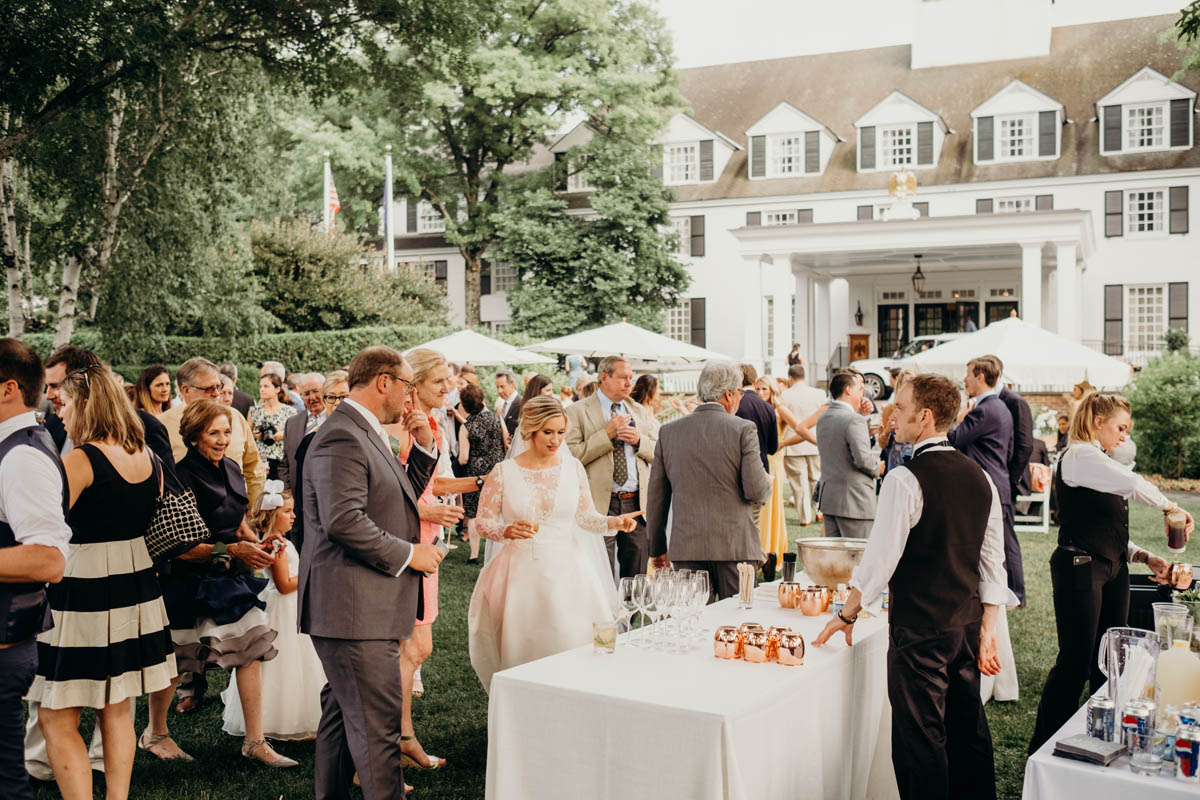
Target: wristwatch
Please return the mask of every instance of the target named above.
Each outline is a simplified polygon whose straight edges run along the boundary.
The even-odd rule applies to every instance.
[[[228,556],[228,545],[223,542],[217,542],[212,545],[212,549],[209,556],[210,560]]]
[[[481,490],[485,482],[484,478],[481,476],[477,476],[475,480],[476,480],[477,490]]]
[[[839,610],[836,615],[841,622],[846,625],[853,625],[857,620],[857,614],[854,619],[847,619]]]

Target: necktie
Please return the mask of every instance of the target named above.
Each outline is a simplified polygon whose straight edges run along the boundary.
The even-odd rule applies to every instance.
[[[309,413],[306,425],[306,434],[311,433],[316,430],[319,426],[321,419],[319,416]]]
[[[615,486],[622,486],[628,481],[628,469],[625,450],[625,444],[617,439],[613,439],[614,456],[614,462],[613,481]],[[612,405],[612,415],[624,414],[623,404],[617,403]]]

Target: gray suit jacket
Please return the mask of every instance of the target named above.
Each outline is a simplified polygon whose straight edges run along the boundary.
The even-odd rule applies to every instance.
[[[303,480],[305,544],[300,555],[299,592],[300,631],[318,637],[359,640],[379,639],[394,640],[410,637],[416,614],[421,575],[408,568],[401,572],[421,534],[414,485],[425,487],[436,468],[436,460],[413,448],[407,472],[359,412],[342,403],[317,431],[304,459]]]
[[[670,558],[676,561],[760,561],[763,557],[760,533],[752,518],[752,503],[765,504],[771,496],[771,481],[761,462],[756,426],[751,422],[735,417],[716,404],[702,404],[691,414],[665,424],[660,430],[649,481],[649,500],[646,514],[651,556],[656,557],[668,551],[666,528],[668,511],[673,510]]]
[[[872,453],[867,418],[835,401],[818,419],[815,432],[821,461],[820,506],[822,513],[854,519],[874,519],[876,511],[875,477],[878,472],[879,459]]]
[[[299,446],[304,437],[307,424],[308,412],[306,410],[290,417],[285,421],[284,432],[284,458],[280,463],[278,473],[279,479],[284,482],[285,487],[295,492],[299,491],[301,487],[294,486],[294,477],[297,473],[296,466],[296,457]]]

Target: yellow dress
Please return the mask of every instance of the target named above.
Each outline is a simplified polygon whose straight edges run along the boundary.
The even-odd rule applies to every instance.
[[[782,448],[768,458],[769,474],[772,479],[772,490],[770,500],[762,509],[760,520],[760,531],[761,543],[764,554],[775,553],[777,565],[782,565],[782,555],[790,549],[788,540],[784,510],[783,486],[786,481],[783,463],[784,455]],[[783,441],[787,427],[780,423],[779,441]]]

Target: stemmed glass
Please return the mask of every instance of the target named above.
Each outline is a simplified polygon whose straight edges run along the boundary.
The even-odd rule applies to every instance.
[[[700,628],[699,619],[704,609],[708,604],[711,592],[710,581],[708,573],[703,571],[698,571],[693,574],[692,579],[694,594],[692,598],[691,611],[693,622],[694,632],[703,640],[703,632]]]
[[[675,650],[680,653],[686,653],[689,647],[688,641],[690,629],[690,610],[695,589],[695,585],[690,576],[676,579],[673,595],[673,607],[676,620],[676,633]]]
[[[631,636],[631,643],[639,647],[649,647],[648,637],[649,633],[646,629],[646,620],[650,617],[649,610],[652,604],[651,579],[645,573],[633,577],[632,597],[636,610],[642,617],[641,623],[636,640]]]
[[[650,641],[649,646],[653,649],[661,645],[666,622],[664,618],[667,611],[667,603],[670,580],[666,571],[659,571],[649,582],[647,589],[647,604],[645,611],[651,620]],[[658,623],[662,620],[662,624]]]
[[[619,580],[617,592],[620,605],[620,610],[618,621],[625,621],[626,629],[632,634],[633,615],[637,612],[638,604],[635,593],[635,579],[631,577],[623,577]]]

